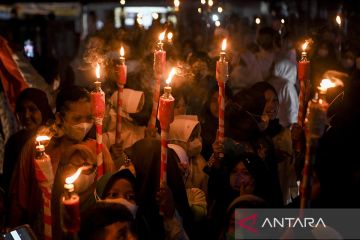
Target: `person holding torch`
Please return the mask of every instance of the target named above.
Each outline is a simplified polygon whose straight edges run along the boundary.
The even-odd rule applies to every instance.
[[[54,174],[56,176],[61,157],[66,150],[72,146],[79,143],[87,145],[92,152],[96,155],[96,142],[93,140],[89,140],[86,136],[93,124],[93,120],[91,111],[90,96],[86,90],[80,87],[74,86],[71,88],[61,90],[57,97],[56,116],[55,123],[57,127],[57,138],[53,137],[47,145],[46,152],[51,158],[51,163]],[[15,168],[11,184],[10,199],[11,204],[10,208],[11,214],[9,221],[11,227],[15,227],[21,224],[24,220],[28,222],[31,227],[40,226],[43,221],[39,214],[42,210],[42,196],[34,171],[35,168],[32,156],[35,151],[35,139],[30,139],[24,146],[21,151],[19,161]],[[102,150],[104,157],[104,162],[105,172],[110,172],[114,171],[114,166],[109,152],[105,146]],[[43,229],[33,228],[36,234],[42,235]],[[53,232],[53,236],[56,236],[56,232]]]
[[[308,105],[307,114],[305,121],[306,147],[305,164],[304,162],[303,176],[301,184],[301,191],[300,189],[301,198],[300,207],[305,208],[310,207],[310,196],[312,185],[313,169],[315,162],[316,150],[319,139],[323,134],[325,132],[325,128],[328,123],[327,112],[329,105],[326,100],[326,93],[328,89],[337,86],[337,84],[342,84],[342,82],[335,83],[329,79],[323,79],[318,87],[318,91]]]

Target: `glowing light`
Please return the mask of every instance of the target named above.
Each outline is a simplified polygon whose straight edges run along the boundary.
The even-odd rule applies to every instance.
[[[219,19],[218,15],[214,14],[213,16],[212,14],[212,20],[215,22],[219,20]]]
[[[212,7],[214,3],[213,0],[208,0],[208,6],[211,7]]]
[[[165,30],[164,32],[160,33],[159,37],[159,41],[163,41],[165,37]]]
[[[285,20],[283,19],[281,19],[281,23],[284,24],[285,24]]]
[[[124,0],[120,0],[120,4],[123,5],[125,5],[126,1]]]
[[[202,13],[202,9],[200,8],[198,8],[198,13]]]
[[[180,5],[180,1],[178,0],[174,0],[174,5],[177,9]]]
[[[329,79],[323,79],[320,84],[320,87],[318,87],[319,90],[324,92],[328,91],[326,90],[330,88],[336,87],[336,84]]]
[[[340,27],[342,23],[342,20],[340,16],[338,14],[336,17],[336,22]]]
[[[120,56],[123,57],[124,57],[125,53],[123,46],[121,46],[120,51]]]
[[[165,83],[169,85],[171,83],[172,79],[176,74],[176,68],[173,67],[170,72],[168,77],[166,81],[167,82]]]
[[[82,168],[79,168],[74,175],[71,176],[66,178],[65,181],[65,183],[69,184],[73,184],[79,176],[81,174],[82,170]]]
[[[49,141],[50,139],[50,137],[45,135],[41,136],[37,136],[36,138],[36,141],[40,143],[40,142],[45,141]]]
[[[78,169],[72,176],[66,178],[65,181],[66,184],[73,184],[80,175],[83,172],[81,171],[85,171],[88,170],[92,168],[92,166],[88,165],[90,166],[83,166],[79,168]]]
[[[167,39],[170,41],[171,41],[173,37],[173,33],[171,32],[170,31],[167,35]]]
[[[206,0],[201,0],[201,4],[204,4],[202,5],[206,4]]]
[[[256,18],[255,21],[256,24],[260,24],[261,23],[261,19],[260,18]]]
[[[96,69],[96,78],[99,79],[100,77],[100,66],[97,62]]]
[[[159,18],[159,14],[157,13],[152,13],[152,18],[156,20]]]
[[[217,11],[220,13],[224,12],[223,11],[223,8],[222,7],[218,7]]]
[[[137,22],[139,25],[143,25],[143,21],[142,18],[137,18]]]
[[[305,51],[306,51],[307,48],[309,44],[309,41],[307,40],[305,40],[305,42],[302,46],[302,50]]]
[[[221,23],[220,21],[216,21],[215,24],[216,27],[218,27],[222,24]]]
[[[221,50],[224,51],[226,50],[227,45],[227,41],[225,38],[222,42]]]

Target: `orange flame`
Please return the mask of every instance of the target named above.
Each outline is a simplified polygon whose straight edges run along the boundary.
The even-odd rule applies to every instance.
[[[120,56],[123,57],[124,57],[125,53],[123,46],[121,46],[120,51]]]
[[[160,32],[159,39],[161,41],[163,41],[165,37],[165,31],[161,33]]]
[[[169,41],[172,40],[173,36],[173,33],[171,32],[170,31],[167,35],[167,37]]]
[[[319,87],[317,88],[321,91],[327,92],[326,91],[328,90],[326,89],[332,88],[337,86],[337,84],[329,79],[323,79],[321,82]]]
[[[337,24],[340,26],[342,22],[342,20],[340,16],[338,15],[337,14],[335,21],[336,19]]]
[[[36,141],[40,143],[40,142],[45,141],[49,141],[50,139],[50,137],[45,135],[41,135],[36,137]]]
[[[176,74],[176,68],[173,67],[170,72],[168,77],[166,81],[167,82],[165,83],[169,85],[171,83],[172,79]]]
[[[96,78],[99,79],[100,77],[100,66],[97,62],[96,69]]]
[[[226,50],[227,44],[227,39],[225,39],[222,41],[222,45],[221,50],[224,51]]]
[[[78,169],[72,176],[66,178],[65,181],[66,184],[73,184],[80,175],[81,174],[83,170],[87,170],[93,167],[91,166],[83,166],[79,168]]]
[[[302,46],[302,50],[305,51],[306,51],[307,48],[309,44],[309,41],[307,40],[305,40],[305,42]]]

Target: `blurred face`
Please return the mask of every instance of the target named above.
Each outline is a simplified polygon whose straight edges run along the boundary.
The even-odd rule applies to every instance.
[[[28,100],[24,100],[20,109],[20,113],[19,111],[18,114],[21,124],[28,130],[34,130],[38,128],[41,125],[42,121],[42,115],[40,111],[37,107],[32,101]]]
[[[105,196],[106,199],[112,199],[123,198],[130,202],[134,204],[136,204],[135,199],[135,193],[131,183],[128,180],[124,179],[118,179],[113,185],[106,195]]]
[[[211,113],[214,117],[218,117],[218,92],[216,92],[212,95],[210,103],[210,109]]]
[[[272,120],[276,118],[278,110],[279,104],[279,102],[276,94],[271,90],[266,90],[264,94],[265,96],[265,101],[266,101],[263,114],[265,114]]]
[[[246,168],[243,162],[239,162],[232,171],[230,175],[230,186],[231,186],[233,190],[241,192],[240,193],[240,195],[247,194],[251,194],[254,192],[254,188],[255,186],[253,177],[251,175]]]
[[[136,239],[131,232],[129,223],[127,222],[117,222],[115,223],[114,223],[105,227],[104,230],[105,228],[104,240],[129,240]]]
[[[183,97],[181,97],[177,103],[174,109],[174,115],[185,115],[186,113],[186,108],[185,101]]]

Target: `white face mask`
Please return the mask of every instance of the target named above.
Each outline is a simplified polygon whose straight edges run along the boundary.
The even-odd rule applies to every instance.
[[[87,175],[88,174],[80,174],[80,175],[76,181],[75,187],[75,191],[79,193],[82,193],[88,190],[94,182],[95,180],[96,172],[96,168],[93,172]]]
[[[202,143],[200,139],[198,138],[194,139],[193,141],[189,142],[188,149],[188,156],[190,157],[194,157],[200,154],[202,149]]]
[[[130,202],[124,198],[119,197],[121,198],[110,199],[98,200],[98,202],[102,202],[113,203],[121,204],[125,206],[132,214],[135,220],[136,216],[138,207],[137,205]]]
[[[94,123],[90,123],[84,122],[79,124],[73,125],[69,125],[65,123],[64,124],[64,134],[69,138],[78,142],[81,142],[87,134],[92,127]]]

